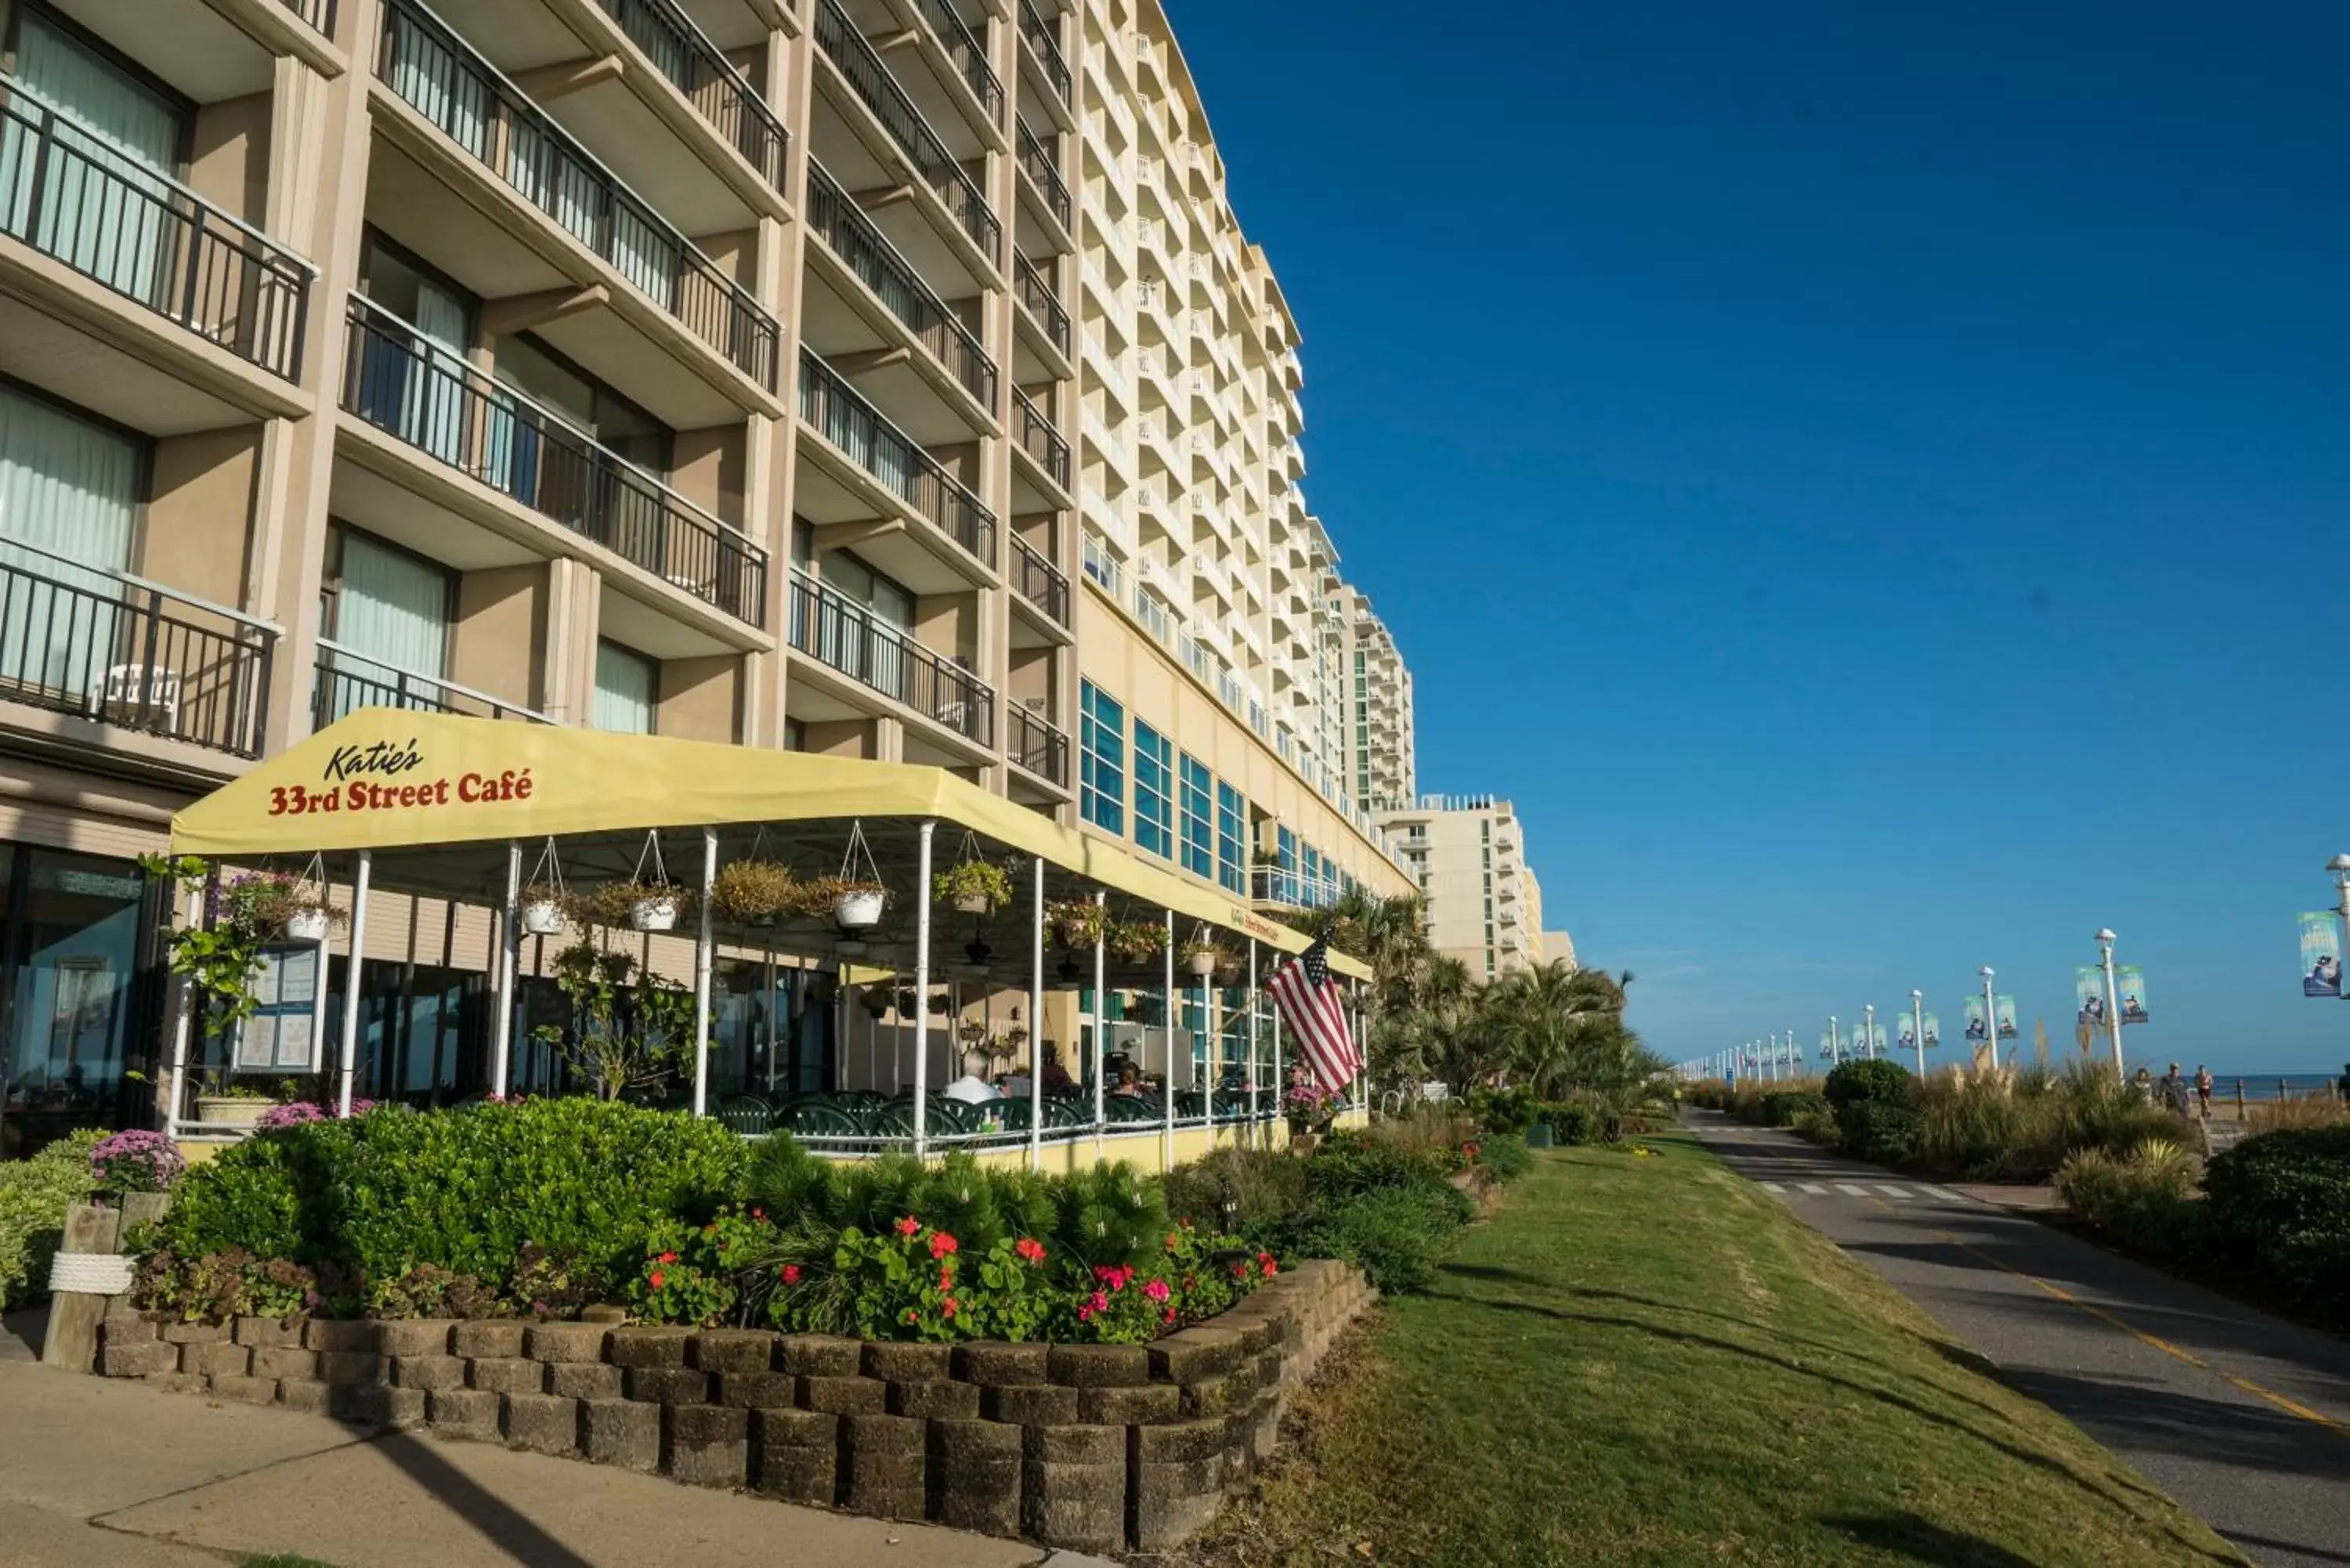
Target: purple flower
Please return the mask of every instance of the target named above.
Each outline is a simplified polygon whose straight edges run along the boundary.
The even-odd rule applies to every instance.
[[[335,1113],[331,1106],[317,1102],[298,1101],[272,1106],[263,1113],[255,1126],[261,1130],[272,1130],[335,1118]],[[374,1109],[375,1102],[361,1098],[354,1098],[350,1113],[355,1117]]]
[[[123,1193],[166,1190],[185,1169],[185,1162],[171,1139],[152,1130],[130,1130],[111,1135],[92,1147],[89,1158],[92,1172],[101,1190]]]

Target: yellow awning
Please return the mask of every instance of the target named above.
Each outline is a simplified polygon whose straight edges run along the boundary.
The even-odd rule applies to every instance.
[[[245,862],[366,850],[378,852],[381,883],[450,896],[480,896],[503,886],[504,845],[557,842],[560,855],[592,843],[607,866],[629,843],[662,829],[727,828],[726,851],[739,855],[765,836],[798,852],[796,869],[809,875],[835,872],[850,822],[861,823],[889,872],[905,862],[901,850],[915,824],[935,821],[934,865],[952,865],[963,833],[973,835],[984,853],[1039,858],[1064,873],[1050,897],[1082,896],[1071,877],[1150,908],[1248,937],[1284,953],[1304,950],[1308,939],[1232,898],[1068,828],[941,769],[700,742],[386,709],[356,711],[178,813],[171,835],[175,853]],[[1363,980],[1371,972],[1357,960],[1332,951],[1333,970]],[[700,869],[671,860],[671,879],[691,885]],[[910,880],[886,877],[901,901],[914,893]]]

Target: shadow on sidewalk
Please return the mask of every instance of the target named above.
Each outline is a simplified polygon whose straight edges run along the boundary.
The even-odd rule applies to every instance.
[[[590,1562],[548,1534],[537,1524],[472,1480],[434,1450],[435,1440],[412,1431],[386,1433],[369,1446],[520,1563],[535,1568],[594,1568]]]

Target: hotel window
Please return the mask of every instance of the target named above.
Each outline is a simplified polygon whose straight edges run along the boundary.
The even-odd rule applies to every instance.
[[[524,336],[500,338],[495,350],[495,378],[558,411],[604,446],[643,471],[666,483],[671,467],[672,433],[651,415],[566,358]]]
[[[367,705],[437,711],[445,700],[438,678],[446,675],[457,583],[456,576],[430,560],[367,534],[336,524],[329,528],[320,604],[320,633],[329,646],[321,647],[315,718],[321,726]]]
[[[1204,878],[1213,878],[1216,874],[1212,818],[1212,775],[1204,764],[1186,753],[1180,760],[1180,800],[1183,869]]]
[[[1134,781],[1135,841],[1141,849],[1170,860],[1174,856],[1173,804],[1173,753],[1170,740],[1139,719],[1134,723]]]
[[[0,566],[60,586],[63,591],[22,585],[13,596],[5,636],[0,639],[0,680],[36,688],[82,691],[105,674],[118,642],[115,609],[123,591],[115,577],[128,568],[146,467],[146,444],[45,400],[0,384]]]
[[[640,734],[654,733],[658,697],[659,667],[657,661],[612,641],[599,639],[597,646],[596,681],[593,714],[594,728],[608,732]]]
[[[1245,895],[1247,869],[1243,827],[1246,817],[1246,802],[1232,784],[1219,780],[1217,786],[1217,828],[1218,881],[1228,890]]]
[[[1111,833],[1123,835],[1125,805],[1125,714],[1121,704],[1087,680],[1081,683],[1081,811],[1085,820]]]

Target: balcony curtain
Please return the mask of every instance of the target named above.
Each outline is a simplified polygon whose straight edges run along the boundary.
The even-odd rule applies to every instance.
[[[494,86],[489,75],[425,24],[396,6],[388,12],[392,32],[389,79],[394,91],[473,155],[485,163],[490,161],[491,131],[498,110]]]
[[[171,258],[188,220],[188,201],[170,177],[177,168],[182,127],[177,108],[31,9],[22,11],[9,119],[0,135],[0,204],[9,230],[101,283],[156,309],[169,309]],[[46,152],[31,122],[49,120]]]
[[[451,577],[429,564],[357,534],[344,534],[341,587],[337,602],[334,640],[348,654],[328,705],[330,719],[339,719],[356,708],[372,705],[438,710],[444,705],[444,693],[434,679],[445,673],[450,637]]]
[[[593,721],[595,728],[618,732],[646,734],[653,733],[656,706],[657,666],[650,659],[608,642],[598,642]]]
[[[119,665],[122,588],[115,577],[129,563],[138,497],[140,452],[132,441],[27,396],[0,388],[0,566],[7,568],[0,585],[0,684],[33,687],[48,693],[87,694],[93,701],[139,700],[139,671]],[[169,692],[158,684],[153,698],[176,700],[176,680]]]

